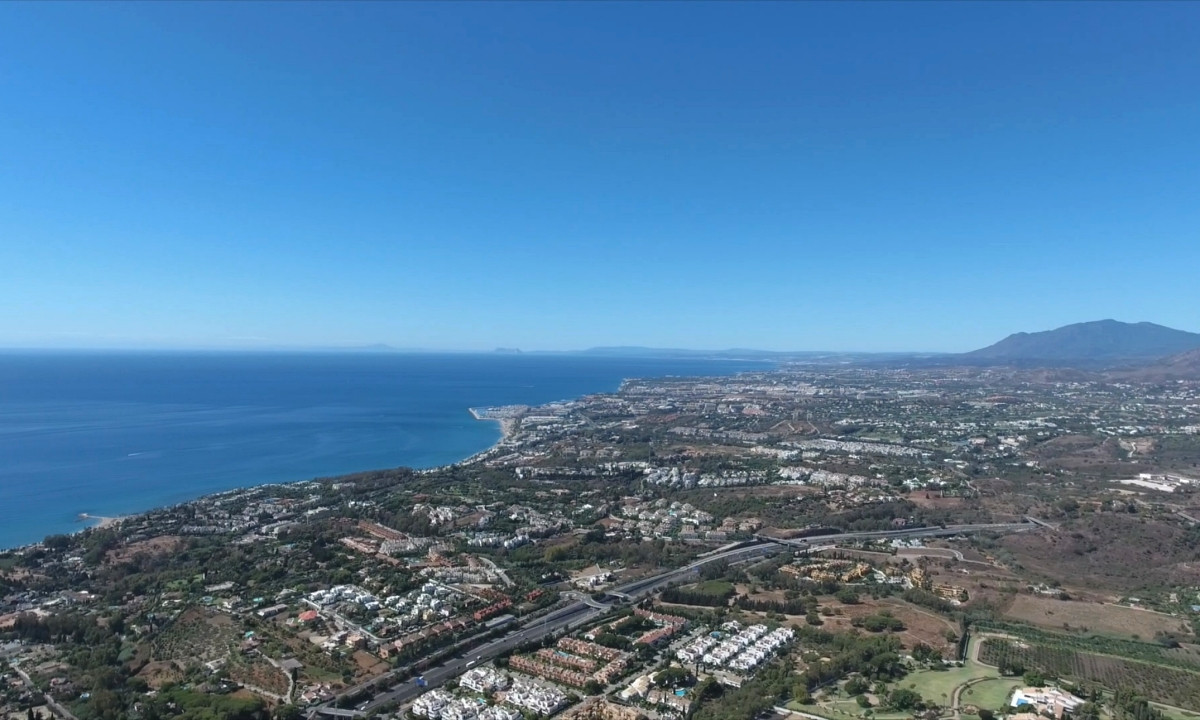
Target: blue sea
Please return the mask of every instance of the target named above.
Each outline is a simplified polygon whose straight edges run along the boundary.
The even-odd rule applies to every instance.
[[[80,513],[102,516],[127,515],[229,489],[399,466],[425,468],[453,463],[491,446],[499,437],[498,424],[473,419],[469,407],[511,404],[537,404],[616,390],[623,378],[730,374],[767,365],[731,360],[615,358],[574,355],[446,355],[382,353],[273,353],[0,353],[0,548],[28,544],[48,534],[81,530]]]

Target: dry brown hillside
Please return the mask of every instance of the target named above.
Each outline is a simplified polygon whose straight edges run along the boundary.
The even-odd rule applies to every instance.
[[[1117,513],[1100,513],[1064,522],[1059,530],[1011,535],[1001,541],[1025,569],[1052,578],[1069,579],[1069,584],[1081,587],[1122,592],[1159,584],[1188,585],[1200,584],[1200,553],[1193,536],[1183,527],[1167,520],[1146,519],[1137,515]]]

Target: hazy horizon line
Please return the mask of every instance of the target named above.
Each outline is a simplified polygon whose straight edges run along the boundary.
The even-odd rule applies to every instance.
[[[59,353],[68,354],[91,353],[211,353],[234,354],[272,353],[357,354],[442,354],[465,355],[558,355],[585,354],[620,356],[626,350],[629,354],[644,353],[670,353],[695,355],[749,353],[763,355],[787,356],[792,355],[953,355],[962,353],[953,351],[915,350],[782,350],[731,347],[715,349],[632,345],[600,345],[583,348],[561,349],[528,349],[507,347],[464,349],[390,346],[385,344],[234,346],[215,345],[175,346],[161,345],[65,346],[39,345],[12,345],[0,344],[0,353]]]

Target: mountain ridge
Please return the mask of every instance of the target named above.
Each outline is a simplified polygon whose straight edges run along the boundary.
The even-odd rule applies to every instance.
[[[1113,362],[1125,360],[1149,360],[1200,349],[1200,334],[1179,330],[1148,322],[1128,323],[1110,319],[1077,323],[1045,331],[1015,333],[992,345],[962,354],[965,359],[991,361],[1066,361]]]

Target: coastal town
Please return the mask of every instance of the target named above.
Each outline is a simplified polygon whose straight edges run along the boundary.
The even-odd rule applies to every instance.
[[[230,491],[0,553],[0,709],[12,718],[427,718],[431,720],[671,720],[748,720],[769,716],[799,720],[1053,718],[1171,720],[1200,717],[1200,497],[1200,383],[1125,381],[1067,370],[788,365],[726,377],[627,380],[619,391],[543,405],[471,409],[478,421],[503,423],[503,437],[494,447],[454,466],[422,471],[395,469]]]
[[[0,3],[0,715],[0,720],[1200,720],[1200,2],[1014,2],[417,0],[177,2],[8,0]]]

